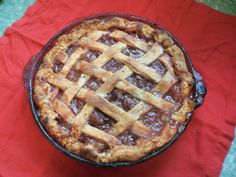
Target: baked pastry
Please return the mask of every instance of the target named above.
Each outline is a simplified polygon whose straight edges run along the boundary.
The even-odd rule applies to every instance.
[[[194,78],[188,68],[183,52],[167,32],[155,29],[150,26],[137,21],[131,21],[118,17],[109,18],[88,20],[59,37],[50,50],[46,53],[34,79],[34,101],[37,107],[41,122],[53,138],[69,151],[91,161],[106,163],[113,162],[134,161],[163,146],[171,140],[181,127],[189,118],[195,107],[193,96]]]

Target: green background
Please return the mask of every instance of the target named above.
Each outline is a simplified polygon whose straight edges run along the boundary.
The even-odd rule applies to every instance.
[[[5,30],[5,28],[11,25],[15,20],[20,18],[23,14],[29,5],[30,5],[36,1],[34,0],[0,0],[0,35],[2,35]]]

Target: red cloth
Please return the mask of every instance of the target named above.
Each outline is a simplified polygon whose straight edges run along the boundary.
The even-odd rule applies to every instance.
[[[0,136],[0,176],[6,177],[31,176],[81,176],[85,177],[96,176],[144,176],[149,177],[157,176],[166,177],[173,176],[178,177],[189,176],[193,177],[206,176],[218,176],[222,166],[223,161],[233,137],[233,128],[236,124],[235,116],[236,94],[235,90],[236,86],[236,17],[224,15],[205,6],[189,0],[173,0],[151,1],[142,0],[136,1],[132,0],[128,1],[124,0],[115,1],[105,0],[86,0],[82,1],[72,0],[39,0],[27,10],[23,18],[9,27],[0,41]],[[92,167],[69,158],[54,148],[42,135],[35,123],[30,110],[26,91],[23,86],[22,77],[23,68],[31,56],[36,54],[42,47],[55,33],[66,25],[82,17],[107,12],[129,13],[147,18],[164,26],[182,42],[189,54],[195,67],[204,77],[208,91],[204,104],[196,111],[192,120],[186,131],[175,144],[159,156],[143,163],[131,167],[113,169]]]

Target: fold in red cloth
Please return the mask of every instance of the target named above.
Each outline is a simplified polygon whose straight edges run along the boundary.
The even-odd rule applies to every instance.
[[[147,0],[132,1],[86,0],[49,0],[45,1],[39,0],[27,10],[23,18],[9,27],[0,41],[0,122],[0,176],[6,177],[15,176],[81,176],[85,177],[92,176],[157,176],[166,177],[173,176],[178,177],[189,176],[193,177],[206,176],[218,176],[226,153],[232,140],[233,129],[236,124],[236,90],[236,49],[236,17],[228,16],[215,11],[201,4],[188,0],[184,1],[180,0],[146,1]],[[126,168],[109,169],[92,167],[69,158],[54,148],[41,134],[34,121],[28,105],[27,94],[23,86],[22,77],[23,68],[31,56],[36,54],[42,47],[55,33],[66,25],[82,17],[109,12],[128,13],[147,18],[164,26],[182,42],[189,54],[195,67],[204,77],[208,91],[204,104],[195,113],[192,120],[184,133],[175,144],[159,156],[143,163]]]

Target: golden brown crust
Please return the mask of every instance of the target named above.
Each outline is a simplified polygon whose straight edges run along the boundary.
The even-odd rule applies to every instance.
[[[39,108],[40,116],[42,122],[52,136],[68,150],[79,155],[90,154],[85,157],[93,161],[106,163],[111,162],[138,160],[153,150],[161,147],[171,140],[177,132],[177,128],[173,128],[167,123],[162,130],[159,134],[154,134],[150,127],[145,126],[139,119],[143,114],[149,111],[152,107],[160,109],[165,112],[171,113],[170,118],[178,123],[183,123],[189,118],[189,114],[194,110],[194,102],[190,99],[190,95],[194,82],[193,76],[189,71],[182,50],[177,46],[169,35],[164,32],[156,30],[145,24],[116,17],[100,20],[91,20],[83,23],[68,33],[61,36],[52,48],[45,56],[36,74],[34,82],[34,100]],[[127,112],[105,99],[107,95],[114,87],[125,91],[141,101]],[[108,132],[103,131],[88,124],[89,117],[95,108],[105,113],[117,121]],[[139,74],[153,81],[156,85],[152,92],[145,91],[130,83],[125,79],[134,73]],[[167,100],[163,97],[174,85],[179,79],[181,91],[185,98],[181,106]],[[109,151],[100,152],[93,144],[86,144],[79,140],[82,133],[109,146]],[[117,137],[128,129],[140,138],[133,145],[124,145]],[[117,72],[113,73],[102,68],[103,65],[113,58],[126,65]],[[83,87],[92,76],[100,79],[104,82],[97,91],[92,91]],[[145,54],[137,60],[120,52],[128,46],[141,50]],[[78,98],[86,103],[80,112],[76,116],[69,107],[69,105],[73,98]],[[151,69],[148,65],[158,59],[164,65],[167,70],[163,76]],[[102,53],[96,59],[89,63],[80,59],[88,50],[94,50]],[[73,66],[82,73],[76,82],[67,79],[67,75],[71,70]],[[115,44],[109,46],[98,41],[103,35],[107,35],[115,40]],[[155,41],[143,41],[128,33],[137,31],[146,38],[151,38]],[[64,65],[59,72],[55,73],[53,70],[55,59]],[[66,49],[73,44],[77,44],[80,46],[70,55],[66,54]],[[61,117],[70,128],[61,126],[58,121]],[[58,95],[62,90],[63,93],[59,98]],[[109,31],[112,27],[116,30]]]

